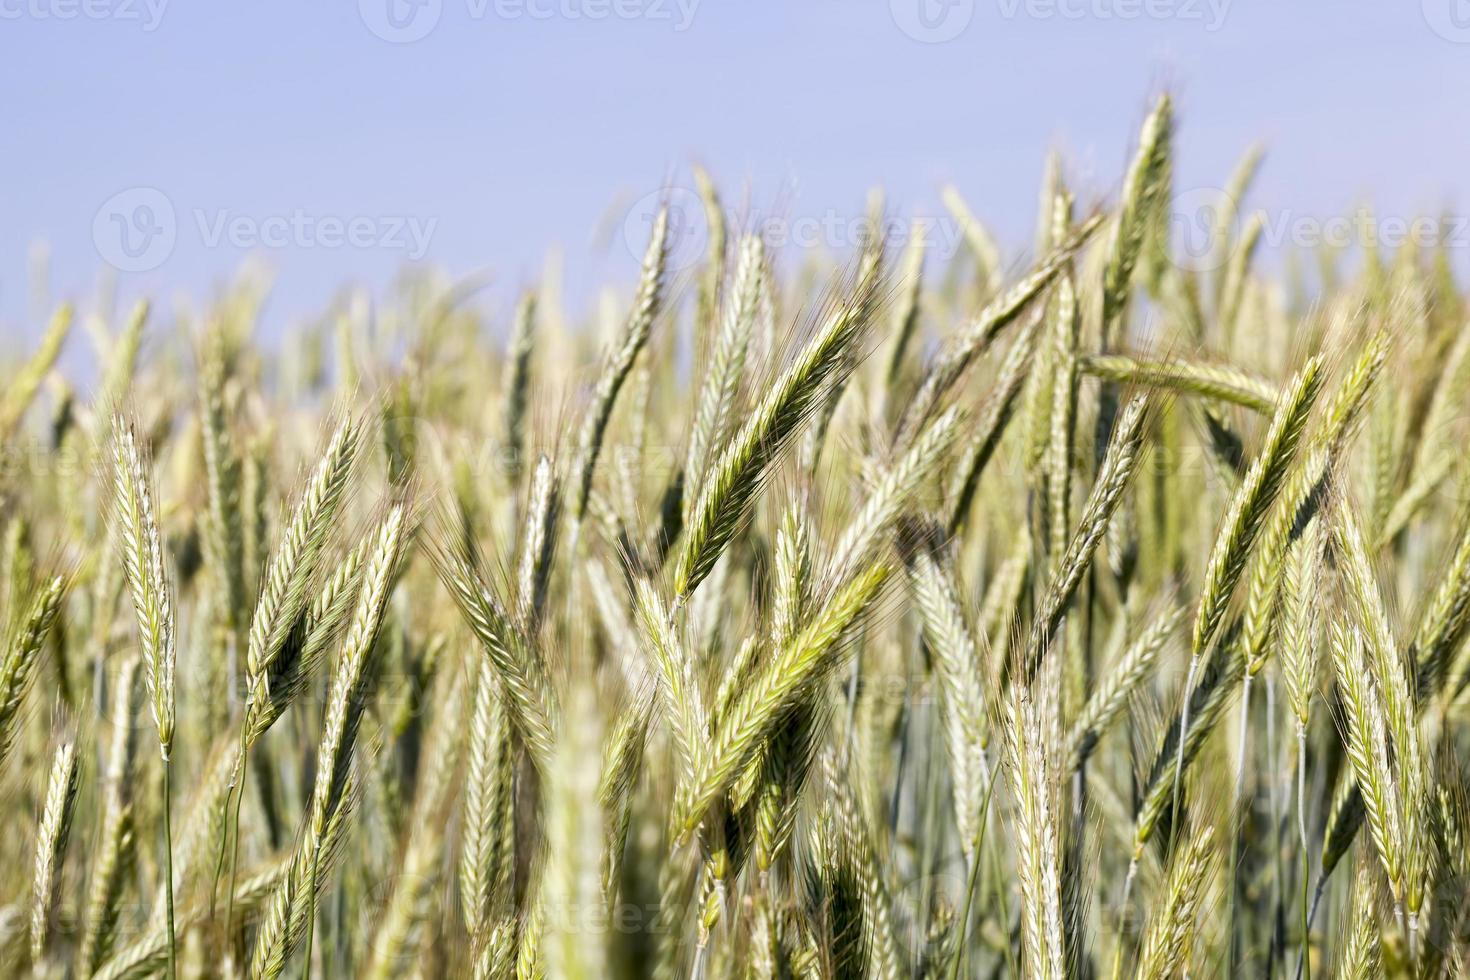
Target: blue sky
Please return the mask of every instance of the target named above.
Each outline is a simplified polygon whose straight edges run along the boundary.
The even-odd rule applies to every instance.
[[[631,278],[635,262],[622,231],[630,205],[665,186],[690,186],[688,163],[705,162],[731,198],[815,227],[861,214],[868,188],[885,185],[892,214],[939,214],[938,188],[953,182],[1010,249],[1029,243],[1041,164],[1049,147],[1063,150],[1071,180],[1084,199],[1113,193],[1151,95],[1167,86],[1179,100],[1178,187],[1217,187],[1249,143],[1264,142],[1268,158],[1250,203],[1283,220],[1327,216],[1368,200],[1386,216],[1464,208],[1470,150],[1470,0],[541,0],[332,0],[206,4],[197,0],[0,0],[0,81],[8,97],[0,141],[0,352],[38,335],[26,270],[37,242],[49,250],[49,296],[86,298],[108,263],[141,270],[117,272],[122,296],[204,294],[254,252],[276,271],[269,331],[322,310],[347,282],[379,288],[411,258],[461,274],[488,267],[495,277],[485,300],[500,307],[537,273],[548,248],[562,246],[573,303],[585,301],[592,283]],[[129,257],[117,243],[160,229],[159,196],[173,213],[171,246]]]

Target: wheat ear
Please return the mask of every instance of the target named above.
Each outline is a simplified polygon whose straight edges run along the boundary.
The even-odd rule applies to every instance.
[[[1107,355],[1088,355],[1079,359],[1079,368],[1084,373],[1117,383],[1167,388],[1245,407],[1264,414],[1272,412],[1279,394],[1272,384],[1233,367],[1179,359],[1151,360],[1114,353]]]
[[[169,933],[168,976],[176,976],[173,885],[170,774],[175,721],[175,622],[170,584],[165,571],[161,535],[155,511],[150,462],[139,448],[133,428],[118,415],[113,422],[114,480],[114,511],[127,581],[133,599],[145,669],[144,673],[158,736],[163,768],[162,790],[164,823],[166,913]]]
[[[122,400],[133,380],[144,333],[150,311],[150,303],[145,299],[137,302],[133,307],[120,333],[111,346],[98,395],[94,403],[99,413],[98,424],[105,424],[108,412]]]
[[[1109,348],[1130,289],[1133,273],[1156,214],[1167,204],[1170,182],[1170,161],[1172,129],[1172,102],[1168,95],[1162,95],[1142,126],[1138,146],[1126,177],[1110,244],[1102,285],[1102,310],[1103,348]]]
[[[866,326],[866,314],[863,308],[845,307],[834,314],[778,377],[728,444],[718,453],[689,519],[675,562],[674,587],[676,602],[682,603],[706,577],[741,524],[770,464],[802,423],[820,403],[825,392],[851,369],[852,356]]]
[[[372,980],[387,980],[400,975],[422,955],[424,945],[433,938],[431,923],[441,871],[441,859],[444,848],[446,804],[455,785],[453,779],[463,747],[463,684],[457,675],[440,686],[448,688],[428,732],[411,814],[407,841],[391,897],[373,945],[373,956],[365,975]]]
[[[18,627],[10,640],[0,667],[0,773],[15,741],[25,697],[35,676],[46,639],[57,620],[67,588],[67,579],[55,576],[37,592],[24,616],[18,620]]]
[[[1028,976],[1059,979],[1066,976],[1066,954],[1062,923],[1061,867],[1059,825],[1060,818],[1054,755],[1044,719],[1047,712],[1032,701],[1029,689],[1017,687],[1008,706],[1007,769],[1017,806],[1014,825],[1018,847],[1016,869],[1022,892],[1022,919],[1025,960]]]
[[[760,237],[751,235],[742,238],[733,278],[710,359],[710,365],[700,389],[685,467],[685,516],[687,520],[702,487],[707,460],[712,447],[720,442],[729,422],[743,374],[759,301],[765,252]]]
[[[1185,973],[1192,943],[1198,927],[1198,913],[1206,898],[1213,859],[1213,829],[1206,826],[1195,832],[1188,845],[1173,863],[1166,882],[1162,905],[1151,919],[1141,949],[1137,976],[1142,980],[1164,980]]]
[[[896,444],[903,445],[919,431],[945,395],[964,374],[978,356],[993,343],[1002,331],[1019,317],[1033,300],[1054,281],[1075,254],[1101,226],[1101,218],[1095,216],[1079,227],[1067,241],[1061,243],[1029,273],[1005,292],[991,299],[973,321],[948,341],[926,373],[919,389],[901,417]]]
[[[525,524],[521,540],[517,570],[516,618],[527,636],[534,635],[544,610],[556,539],[557,512],[560,498],[560,490],[555,470],[549,457],[541,456],[534,470],[526,507]]]
[[[80,782],[80,772],[75,740],[66,740],[59,745],[54,754],[36,842],[36,855],[33,877],[30,928],[30,951],[33,967],[39,974],[44,964],[46,943],[55,893],[69,839]]]
[[[982,475],[1000,443],[1009,422],[1033,361],[1041,322],[1038,317],[1022,325],[998,368],[996,376],[971,428],[974,434],[963,440],[964,447],[953,467],[949,485],[946,526],[952,535],[960,530],[971,510],[974,497]]]
[[[539,767],[549,762],[555,742],[553,731],[558,709],[555,694],[539,651],[521,632],[490,591],[472,557],[441,550],[434,553],[440,579],[457,603],[465,620],[503,683],[512,719]]]
[[[483,662],[479,665],[470,729],[470,746],[467,754],[458,877],[460,904],[466,930],[476,940],[488,934],[497,903],[508,898],[514,859],[514,746],[500,680],[491,663]]]
[[[1139,684],[1148,676],[1168,640],[1184,617],[1185,609],[1171,605],[1155,617],[1121,655],[1117,663],[1093,693],[1073,724],[1067,742],[1071,756],[1071,767],[1075,769],[1090,755]]]
[[[257,685],[262,683],[302,612],[306,610],[323,546],[333,530],[336,516],[349,481],[359,439],[359,428],[349,416],[340,421],[306,484],[263,577],[263,583],[250,628],[247,650],[247,689],[255,698]]]
[[[74,308],[69,302],[58,307],[47,326],[37,351],[14,378],[10,379],[4,392],[0,397],[0,443],[8,442],[15,433],[41,385],[55,364],[74,322]]]
[[[149,462],[138,446],[133,427],[120,417],[114,417],[114,507],[124,568],[136,615],[147,684],[163,760],[169,761],[174,729],[175,625],[171,592],[165,570],[160,530],[155,512],[155,500]]]
[[[901,514],[912,502],[930,476],[937,470],[957,435],[961,420],[959,408],[951,407],[932,421],[897,460],[877,480],[834,548],[824,579],[826,589],[847,581],[860,569],[874,558],[877,549]]]
[[[638,355],[646,343],[661,302],[664,272],[667,255],[668,209],[663,207],[656,218],[644,257],[640,280],[631,310],[613,347],[608,354],[579,434],[577,451],[569,484],[571,492],[571,516],[575,525],[580,523],[585,514],[595,469],[617,396]]]
[[[715,732],[685,799],[689,802],[676,814],[675,827],[687,835],[702,819],[719,794],[727,787],[745,760],[770,736],[772,728],[792,701],[835,667],[834,651],[844,631],[873,599],[888,574],[887,566],[877,564],[836,592],[811,622],[768,661],[723,718],[720,728]]]
[[[1075,531],[1039,604],[1028,642],[1023,680],[1028,682],[1038,668],[1077,588],[1096,551],[1140,461],[1146,432],[1146,401],[1140,396],[1130,400],[1120,415],[1094,484],[1084,505]]]
[[[579,721],[562,731],[548,779],[546,828],[547,858],[542,877],[542,905],[554,911],[542,940],[547,975],[572,980],[595,980],[607,975],[605,940],[595,929],[603,908],[603,859],[604,829],[598,794],[598,766],[601,733],[594,694],[589,688],[578,685],[570,696],[569,711]]]
[[[321,856],[330,839],[331,829],[349,795],[351,762],[358,729],[374,676],[376,640],[405,534],[406,512],[401,504],[392,509],[374,532],[372,550],[364,567],[355,610],[341,646],[331,684],[318,751],[317,774],[300,839],[292,859],[291,868],[273,896],[266,919],[258,933],[251,962],[251,975],[268,979],[279,976],[304,934],[309,962],[316,890],[320,887]]]
[[[505,385],[506,448],[508,485],[515,486],[519,482],[525,454],[525,426],[531,386],[532,358],[535,350],[536,330],[536,298],[534,293],[526,292],[517,305],[508,353],[510,375]]]
[[[909,564],[909,583],[923,622],[924,638],[933,656],[934,672],[938,685],[944,730],[944,743],[953,776],[953,807],[962,850],[970,861],[975,859],[972,849],[977,838],[982,799],[988,779],[984,726],[985,698],[981,683],[982,672],[973,631],[964,614],[952,568],[935,547],[920,547]]]

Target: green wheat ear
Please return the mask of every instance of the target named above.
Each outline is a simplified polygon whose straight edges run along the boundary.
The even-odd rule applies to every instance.
[[[51,319],[43,336],[38,350],[16,375],[8,380],[4,393],[0,395],[0,444],[8,442],[17,430],[36,396],[40,386],[57,361],[74,322],[74,307],[69,303],[59,306]]]
[[[9,641],[0,665],[0,773],[16,740],[24,699],[30,690],[39,667],[44,644],[58,618],[67,588],[67,579],[55,577],[39,588]]]
[[[58,745],[53,758],[36,839],[36,853],[32,889],[32,907],[30,925],[30,952],[33,965],[43,965],[57,885],[70,836],[80,784],[80,762],[75,741],[67,740]]]
[[[716,456],[706,482],[692,510],[674,565],[674,591],[677,600],[687,598],[709,573],[745,517],[771,463],[804,420],[817,408],[823,394],[851,369],[852,358],[866,327],[867,310],[846,306],[833,314],[771,385],[740,428]]]

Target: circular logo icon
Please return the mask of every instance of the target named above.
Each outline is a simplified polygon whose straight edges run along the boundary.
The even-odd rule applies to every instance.
[[[1394,533],[1424,519],[1423,507],[1436,501],[1458,510],[1468,502],[1470,470],[1465,467],[1462,449],[1470,432],[1470,417],[1462,411],[1434,411],[1434,416],[1426,420],[1413,470],[1416,475],[1401,493],[1401,502],[1391,508],[1388,519]]]
[[[122,272],[143,272],[158,268],[171,254],[176,243],[177,228],[174,208],[169,198],[154,187],[133,187],[115,194],[100,207],[94,217],[92,233],[95,247],[104,261]]]
[[[685,188],[673,187],[644,195],[634,202],[625,215],[622,230],[625,246],[635,259],[641,261],[646,251],[655,222],[661,208],[668,208],[668,224],[666,242],[666,270],[677,271],[690,267],[703,258],[708,246],[709,229],[703,201],[698,194]]]
[[[903,33],[915,40],[925,43],[940,43],[952,40],[964,32],[973,18],[975,10],[975,0],[889,0],[890,11],[895,23]]]
[[[1448,953],[1470,942],[1470,916],[1466,910],[1466,902],[1470,895],[1470,881],[1463,876],[1451,873],[1443,876],[1437,881],[1420,914],[1420,931],[1427,939],[1429,945],[1443,952]]]
[[[1463,44],[1470,43],[1470,0],[1421,0],[1422,13],[1427,24],[1434,33],[1451,42]]]
[[[429,34],[436,26],[442,13],[442,0],[358,0],[360,17],[371,32],[378,37],[391,43],[410,43],[420,40]]]
[[[943,943],[933,933],[935,926],[947,922],[952,925],[962,904],[967,886],[967,876],[959,863],[944,870],[898,883],[891,898],[896,920],[895,938],[905,959],[911,962],[926,962],[942,949]]]
[[[1185,191],[1175,196],[1170,205],[1168,224],[1170,252],[1174,262],[1182,268],[1197,272],[1213,271],[1223,267],[1229,256],[1229,243],[1237,240],[1239,228],[1239,209],[1231,196],[1221,189],[1205,187]]]

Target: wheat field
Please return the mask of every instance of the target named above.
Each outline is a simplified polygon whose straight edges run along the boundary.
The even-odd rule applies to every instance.
[[[1006,254],[953,190],[944,194],[966,246],[950,257],[874,235],[854,254],[784,262],[699,175],[709,236],[696,264],[673,269],[667,211],[650,227],[639,282],[584,320],[567,318],[552,283],[529,289],[514,310],[480,312],[465,283],[411,276],[382,304],[344,303],[273,345],[255,336],[264,290],[244,275],[198,313],[60,307],[35,350],[7,349],[0,400],[0,629],[0,972],[15,977],[887,978],[1465,975],[1470,961],[1470,811],[1459,753],[1470,735],[1470,467],[1470,331],[1446,245],[1260,258],[1261,217],[1216,222],[1205,261],[1182,261],[1171,228],[1173,110],[1166,96],[1146,116],[1131,163],[1105,201],[1075,202],[1056,163],[1045,174],[1034,245]],[[56,365],[70,334],[74,349],[96,351],[96,383],[71,385]],[[1228,200],[1245,200],[1258,155],[1222,181]]]

